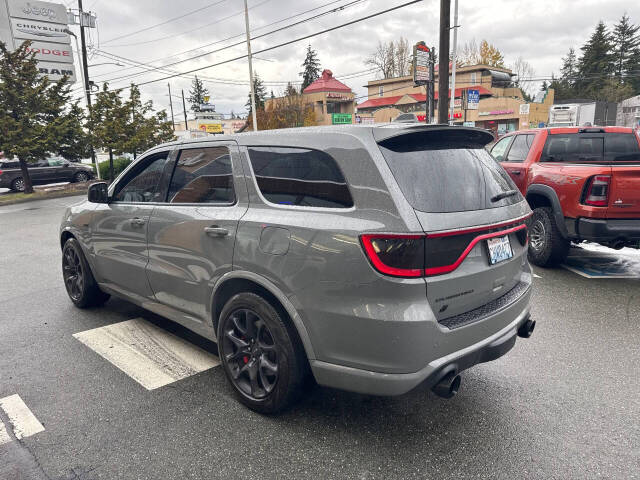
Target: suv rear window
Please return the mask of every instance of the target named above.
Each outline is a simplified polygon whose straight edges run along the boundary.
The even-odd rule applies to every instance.
[[[631,133],[596,133],[587,132],[572,134],[552,134],[548,136],[540,161],[547,162],[590,163],[640,161],[640,149],[636,136]]]
[[[434,130],[430,132],[419,132],[402,135],[380,142],[379,147],[403,193],[409,202],[416,210],[433,213],[443,213],[486,209],[514,204],[522,201],[522,197],[511,179],[496,161],[484,148],[484,142],[473,138],[473,133],[468,131],[446,132]],[[491,201],[496,195],[511,191],[515,193],[503,199]]]
[[[334,159],[325,152],[310,149],[274,147],[250,147],[249,152],[250,161],[260,191],[264,198],[271,203],[287,205],[332,208],[345,208],[353,206],[353,201],[343,175]]]

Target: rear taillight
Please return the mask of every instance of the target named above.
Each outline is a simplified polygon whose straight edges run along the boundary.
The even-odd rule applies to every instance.
[[[388,275],[400,277],[421,277],[424,273],[425,249],[425,235],[385,234],[363,234],[361,238],[362,245],[372,266],[381,273]]]
[[[605,207],[608,205],[608,198],[611,179],[611,175],[597,175],[592,177],[587,187],[584,202],[584,204],[592,206]]]
[[[0,175],[4,174],[3,173],[2,169],[1,171],[0,169]]]

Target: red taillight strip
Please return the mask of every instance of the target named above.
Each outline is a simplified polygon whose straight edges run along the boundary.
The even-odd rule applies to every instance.
[[[393,276],[404,277],[419,277],[423,276],[423,269],[402,269],[388,266],[381,261],[374,248],[371,241],[373,239],[382,239],[386,238],[395,239],[403,238],[410,239],[419,239],[424,238],[424,235],[385,234],[363,234],[361,237],[362,244],[366,252],[368,257],[375,268],[381,273]]]
[[[497,232],[493,232],[478,236],[473,239],[459,257],[453,264],[444,266],[427,268],[425,270],[426,275],[437,275],[452,272],[461,264],[477,243],[483,240],[496,237],[507,235],[527,228],[525,224],[522,224],[506,230],[502,230]],[[437,236],[445,236],[443,235],[427,235],[427,238]],[[497,226],[487,227],[483,228],[484,231],[488,228],[496,228]],[[459,233],[470,233],[466,230]],[[507,224],[511,224],[514,222],[510,222]]]
[[[465,229],[447,231],[443,232],[429,233],[427,235],[428,238],[436,238],[448,236],[458,235],[465,234],[498,228],[504,227],[522,222],[532,216],[532,212],[517,219],[506,222]]]

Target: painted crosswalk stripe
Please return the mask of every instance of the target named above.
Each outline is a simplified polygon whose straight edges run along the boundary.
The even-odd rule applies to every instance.
[[[12,427],[14,435],[18,439],[25,438],[45,430],[43,426],[23,401],[18,394],[14,394],[0,399],[0,407],[8,417]],[[1,439],[3,435],[0,431],[0,443],[2,443]],[[4,435],[8,434],[5,430]]]
[[[124,372],[148,390],[155,389],[217,366],[220,364],[218,357],[168,332],[141,318],[137,318],[122,322],[74,334],[74,337]]]
[[[11,438],[8,433],[5,427],[3,422],[0,420],[0,445],[7,443],[11,441]]]

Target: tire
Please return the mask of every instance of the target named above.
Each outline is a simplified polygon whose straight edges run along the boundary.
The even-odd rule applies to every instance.
[[[562,236],[557,226],[554,214],[552,208],[548,207],[535,208],[529,226],[529,240],[528,257],[530,262],[538,266],[545,267],[555,266],[564,262],[568,254],[570,246],[570,241]]]
[[[79,172],[74,175],[73,180],[75,183],[84,182],[88,181],[90,179],[89,175],[85,172]]]
[[[307,361],[303,348],[293,328],[276,308],[264,298],[257,294],[246,292],[234,295],[225,305],[220,315],[217,334],[219,353],[227,379],[233,388],[239,401],[252,410],[264,414],[271,414],[279,412],[293,404],[300,396],[305,381]]]
[[[16,192],[23,192],[25,188],[24,181],[22,177],[18,177],[13,180],[11,184],[10,189]]]
[[[107,301],[110,296],[100,290],[94,278],[89,265],[83,253],[79,243],[75,238],[69,238],[65,243],[63,248],[62,257],[63,278],[68,295],[72,302],[79,308],[87,308],[101,305]]]

